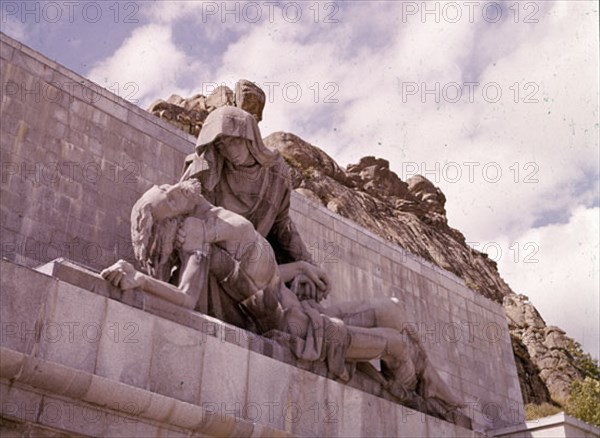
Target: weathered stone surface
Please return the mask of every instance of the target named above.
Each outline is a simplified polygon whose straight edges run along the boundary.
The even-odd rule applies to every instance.
[[[148,111],[176,127],[197,137],[208,115],[217,108],[224,106],[237,106],[253,114],[259,123],[262,118],[262,113],[265,102],[265,94],[261,89],[249,81],[241,79],[236,85],[235,93],[227,86],[219,86],[208,96],[198,94],[186,99],[178,95],[172,95],[166,100],[157,100],[149,107]]]
[[[205,103],[205,97],[201,95],[192,97],[188,102],[179,96],[173,95],[166,101],[159,100],[152,104],[149,109],[150,112],[167,121],[171,124],[195,136],[197,136],[208,113]]]
[[[25,95],[19,92],[3,94],[1,147],[3,165],[1,214],[0,225],[2,232],[2,257],[31,266],[63,256],[97,268],[131,255],[129,232],[129,214],[132,204],[142,191],[153,184],[170,181],[181,171],[183,158],[193,150],[192,137],[177,129],[105,90],[99,94],[98,87],[91,88],[88,81],[19,44],[2,34],[2,53],[13,53],[10,60],[2,59],[1,80],[13,90],[23,87],[32,90],[73,83],[78,86],[64,88],[50,100],[45,93]],[[47,72],[52,72],[52,82],[48,83]]]
[[[560,328],[553,326],[546,326],[545,322],[535,308],[524,295],[510,295],[504,298],[504,307],[506,311],[514,347],[519,344],[515,349],[515,354],[524,367],[529,367],[527,375],[528,380],[537,390],[526,389],[531,396],[532,401],[536,401],[535,394],[539,387],[536,377],[529,374],[535,369],[547,388],[551,397],[557,401],[564,402],[568,397],[571,383],[575,380],[582,378],[582,370],[578,369],[574,362],[569,350],[573,342]],[[525,365],[528,356],[531,364]]]
[[[539,374],[540,370],[534,363],[526,348],[521,341],[521,339],[515,336],[511,336],[511,338],[518,374],[520,378],[521,390],[524,403],[540,403],[544,400],[550,400],[550,394],[547,387],[544,383]]]

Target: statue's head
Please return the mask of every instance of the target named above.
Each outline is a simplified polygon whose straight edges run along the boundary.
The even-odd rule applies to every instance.
[[[189,214],[195,209],[196,205],[204,199],[201,193],[201,184],[196,180],[187,180],[174,185],[167,185],[153,186],[135,203],[134,210],[138,204],[148,207],[154,220],[159,221]]]
[[[220,178],[221,162],[226,161],[236,166],[247,166],[257,163],[264,166],[269,166],[276,162],[279,156],[278,152],[270,150],[263,143],[256,119],[247,112],[237,107],[227,106],[218,108],[209,114],[204,123],[196,144],[196,153],[203,156],[211,165],[216,179]],[[214,185],[207,182],[206,187],[210,191]]]
[[[197,207],[203,205],[210,208],[210,204],[205,200],[201,193],[201,184],[196,180],[186,180],[174,185],[168,185],[154,186],[147,190],[133,206],[131,216],[131,228],[132,244],[136,258],[146,272],[158,278],[162,278],[160,271],[172,255],[175,236],[179,225],[178,219],[194,212]]]
[[[250,151],[252,143],[247,139],[239,137],[235,137],[224,135],[220,135],[215,139],[214,143],[215,150],[227,161],[235,166],[250,166],[257,162]]]
[[[264,91],[255,84],[245,79],[241,79],[236,83],[235,92],[236,106],[249,113],[259,122],[262,120],[262,115],[265,105],[266,97]]]

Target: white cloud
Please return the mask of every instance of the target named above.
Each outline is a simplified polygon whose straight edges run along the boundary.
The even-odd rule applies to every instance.
[[[599,358],[600,334],[600,324],[599,231],[600,216],[598,208],[587,208],[580,206],[574,210],[568,223],[548,226],[529,230],[513,241],[509,241],[503,236],[497,242],[502,251],[499,267],[504,277],[515,290],[528,296],[549,325],[557,325],[581,343],[586,351],[591,353],[595,358]]]
[[[597,172],[598,154],[597,137],[598,133],[596,100],[598,95],[597,71],[597,19],[590,13],[590,5],[583,2],[570,3],[567,12],[551,13],[534,26],[527,39],[522,41],[514,52],[488,67],[482,76],[482,83],[499,82],[508,98],[495,105],[478,105],[480,130],[484,135],[476,139],[477,146],[486,151],[506,169],[517,161],[522,170],[525,163],[533,161],[539,170],[536,184],[503,184],[497,187],[487,185],[488,197],[493,197],[497,213],[522,218],[506,230],[507,233],[520,233],[532,226],[538,212],[560,208],[569,211],[582,201],[582,193],[575,193],[572,183],[585,177],[593,178],[590,172]],[[483,218],[475,216],[459,219],[459,225],[468,223],[470,228],[477,227],[471,220],[484,223]],[[516,83],[521,91],[519,104],[513,102],[515,87],[509,88]],[[522,103],[526,93],[532,93],[537,103]],[[519,203],[519,209],[510,209],[516,199]],[[475,195],[485,197],[483,186]],[[481,234],[489,235],[493,229],[483,229]],[[567,6],[560,4],[556,7],[562,10]],[[590,193],[584,193],[583,197],[588,198]],[[521,178],[527,173],[522,171]],[[451,195],[458,190],[451,190]]]
[[[171,26],[155,24],[150,24],[135,29],[130,37],[125,40],[120,47],[112,56],[99,62],[93,67],[88,76],[92,80],[105,87],[110,87],[116,82],[122,87],[127,83],[136,83],[140,91],[134,96],[140,101],[139,105],[145,108],[159,96],[166,99],[172,94],[190,95],[193,90],[181,84],[181,77],[187,72],[192,71],[199,75],[203,70],[202,65],[195,61],[188,58],[185,52],[176,47],[172,40]]]
[[[201,13],[204,4],[209,3],[204,1],[161,1],[157,2],[153,2],[141,10],[147,18],[154,24],[171,24],[177,20],[192,14],[195,15]]]
[[[253,80],[264,88],[268,95],[268,100],[262,130],[265,135],[271,131],[284,130],[297,132],[299,126],[314,118],[315,100],[321,101],[335,91],[336,84],[340,83],[344,66],[340,63],[335,44],[322,41],[303,43],[298,34],[299,24],[285,22],[281,23],[264,23],[252,30],[236,43],[231,45],[223,57],[223,62],[215,75],[232,85],[240,78]],[[306,62],[317,58],[320,62]]]
[[[496,26],[485,23],[418,22],[399,27],[390,36],[388,47],[376,53],[368,53],[364,62],[355,58],[345,59],[334,71],[344,72],[339,76],[340,88],[353,94],[331,110],[343,115],[335,133],[328,125],[302,133],[334,155],[344,165],[368,153],[389,158],[393,170],[406,177],[407,166],[416,163],[421,171],[439,169],[429,174],[430,179],[436,180],[447,195],[450,222],[474,239],[491,239],[500,230],[514,237],[543,220],[553,221],[550,212],[562,209],[569,211],[581,202],[594,203],[595,189],[581,189],[597,171],[598,154],[597,149],[597,11],[590,1],[544,5],[552,9],[538,11],[538,24],[513,23],[512,18]],[[473,75],[482,86],[475,88],[474,103],[466,102],[467,89],[461,102],[449,103],[442,94],[439,104],[435,102],[435,96],[426,95],[427,103],[422,103],[420,93],[402,99],[401,90],[411,82],[421,90],[468,81]],[[462,178],[454,183],[444,176],[444,164],[461,163]],[[491,103],[494,87],[483,96],[483,84],[498,83],[503,96],[498,103]],[[469,168],[464,162],[475,162],[473,182],[469,180]],[[503,172],[500,181],[492,183],[497,167]],[[524,98],[531,95],[539,103],[523,103]],[[454,88],[448,87],[448,98],[453,98]],[[483,173],[483,167],[488,163],[488,173]],[[518,89],[518,103],[513,102]]]

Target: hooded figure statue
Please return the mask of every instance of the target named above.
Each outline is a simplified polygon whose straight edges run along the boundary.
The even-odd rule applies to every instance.
[[[195,178],[201,182],[203,194],[209,202],[239,214],[249,220],[274,249],[278,264],[300,261],[314,263],[295,226],[289,216],[291,189],[289,168],[278,151],[268,149],[263,143],[256,119],[244,110],[230,106],[223,106],[213,111],[206,119],[197,141],[195,154],[186,160],[182,179]],[[213,278],[208,285],[209,290],[205,300],[200,300],[198,310],[244,328],[252,329],[250,321],[240,312],[236,302],[228,293],[224,293],[223,286]],[[235,147],[246,148],[253,159],[251,165],[235,165],[225,158],[220,149],[220,144],[225,138],[234,139]],[[220,268],[221,257],[213,255],[211,259],[211,272]]]

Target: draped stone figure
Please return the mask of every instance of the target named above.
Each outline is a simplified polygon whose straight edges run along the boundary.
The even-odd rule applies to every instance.
[[[342,381],[348,381],[357,362],[381,359],[382,372],[379,378],[385,389],[400,402],[450,421],[456,421],[459,405],[430,364],[418,337],[403,327],[393,303],[344,303],[329,307],[321,306],[314,297],[302,301],[284,284],[299,276],[306,276],[306,262],[293,262],[279,266],[270,245],[248,220],[233,212],[213,205],[204,199],[199,181],[187,180],[174,185],[154,186],[135,203],[132,213],[132,235],[135,254],[145,273],[136,271],[130,263],[121,260],[100,274],[113,284],[123,289],[139,288],[183,307],[194,308],[203,293],[207,274],[205,259],[220,253],[219,260],[230,259],[233,271],[221,270],[215,274],[216,281],[228,284],[224,293],[230,293],[240,309],[252,318],[261,334],[282,333],[277,338],[291,349],[297,358],[309,361],[324,360],[332,375]],[[177,277],[173,276],[174,263],[181,266]]]
[[[417,335],[409,330],[401,309],[394,301],[366,302],[349,302],[326,307],[319,303],[329,294],[330,286],[326,273],[314,263],[289,215],[291,189],[287,166],[280,154],[265,147],[260,136],[256,117],[236,107],[224,106],[213,111],[207,118],[197,141],[195,154],[186,161],[183,177],[178,184],[151,187],[134,205],[131,218],[133,250],[143,272],[136,271],[132,265],[121,260],[102,272],[102,276],[121,289],[139,288],[176,304],[208,314],[246,329],[274,338],[289,348],[297,358],[308,361],[324,361],[331,375],[342,382],[350,379],[357,363],[377,359],[381,360],[381,371],[366,367],[385,390],[401,403],[453,422],[462,417],[458,410],[460,406],[430,363]]]

